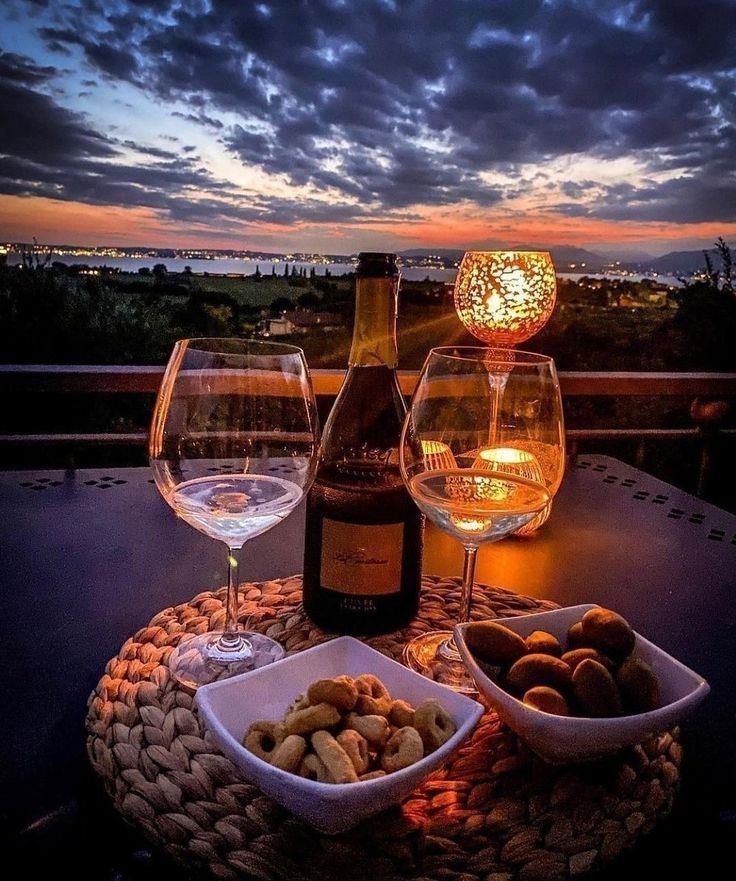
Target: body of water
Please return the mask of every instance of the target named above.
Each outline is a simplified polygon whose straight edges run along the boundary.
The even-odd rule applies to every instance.
[[[132,258],[127,257],[99,259],[92,257],[65,256],[51,258],[70,265],[108,266],[125,272],[136,273],[142,267],[150,268],[162,262],[170,273],[181,273],[188,265],[195,275],[225,275],[229,274],[252,275],[258,267],[263,275],[270,275],[275,267],[276,275],[284,275],[285,261],[276,262],[232,259],[196,260],[192,259]],[[411,281],[419,281],[429,277],[432,281],[453,282],[458,270],[432,267],[401,267],[401,277]],[[297,262],[289,263],[290,271],[293,264],[299,269],[304,268],[309,272],[314,265],[317,276],[324,276],[327,268],[334,277],[355,271],[355,264],[317,264]],[[635,274],[623,276],[589,273],[557,273],[562,277],[577,281],[584,276],[599,278],[625,278],[632,281],[639,281],[653,276]],[[674,275],[658,275],[655,280],[677,287],[682,285]],[[21,264],[21,255],[10,253],[8,257],[8,265]]]
[[[595,278],[603,278],[611,280],[619,279],[637,282],[645,280],[653,280],[674,287],[682,287],[682,283],[678,277],[672,275],[660,274],[655,276],[651,274],[638,274],[634,273],[626,275],[621,275],[614,273],[567,273],[561,272],[556,274],[562,278],[566,278],[575,281],[579,281],[582,277]]]
[[[285,261],[276,262],[235,259],[198,260],[192,259],[140,258],[105,258],[66,256],[51,258],[69,265],[109,266],[125,272],[136,273],[142,267],[150,268],[162,262],[170,273],[181,273],[188,265],[194,274],[225,275],[229,274],[252,275],[258,267],[263,275],[270,275],[275,268],[276,275],[284,275]],[[402,267],[402,276],[410,280],[421,280],[429,276],[432,280],[445,281],[453,281],[457,270],[426,267]],[[299,269],[304,268],[309,272],[313,265],[318,276],[324,276],[327,268],[334,277],[354,271],[356,264],[335,263],[331,264],[317,264],[298,262],[289,262],[289,268],[295,265]],[[19,254],[8,254],[8,264],[17,265],[22,262]]]

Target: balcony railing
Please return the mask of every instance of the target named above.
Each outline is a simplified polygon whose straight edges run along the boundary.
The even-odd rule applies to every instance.
[[[0,397],[69,393],[80,394],[153,394],[157,391],[165,368],[156,366],[42,365],[0,365]],[[560,372],[560,381],[564,397],[643,397],[723,400],[736,399],[736,373]],[[700,446],[698,490],[702,490],[711,461],[715,438],[736,437],[736,430],[722,428],[724,407],[692,407],[693,422],[689,427],[665,428],[648,426],[617,428],[577,428],[566,431],[570,451],[574,456],[581,441],[609,441],[632,440],[636,443],[635,464],[642,464],[648,443],[693,438]],[[148,436],[144,431],[118,433],[0,434],[0,446],[27,445],[76,448],[91,445],[144,445]],[[335,397],[344,376],[344,370],[313,370],[312,375],[316,395],[320,398]],[[399,371],[401,390],[407,395],[412,394],[418,375],[418,371]]]

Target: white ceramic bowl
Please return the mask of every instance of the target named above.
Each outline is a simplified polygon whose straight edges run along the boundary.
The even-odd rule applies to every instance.
[[[613,718],[563,717],[542,712],[526,705],[499,686],[484,673],[469,650],[464,637],[467,623],[455,626],[456,642],[465,663],[480,691],[494,707],[502,720],[529,744],[540,757],[553,764],[573,763],[595,759],[615,752],[624,747],[635,744],[676,724],[702,701],[710,690],[704,679],[637,633],[634,653],[650,665],[659,680],[663,706],[653,711]],[[587,604],[546,612],[497,620],[524,637],[538,629],[554,634],[564,646],[569,627],[596,605]]]
[[[472,731],[483,713],[483,708],[479,703],[424,678],[351,637],[340,637],[262,668],[201,687],[195,696],[200,715],[221,750],[241,771],[245,777],[286,808],[321,831],[333,834],[352,828],[364,819],[402,800],[432,771],[439,767]],[[371,781],[334,785],[311,781],[273,767],[242,746],[241,741],[250,724],[256,720],[281,718],[291,701],[315,680],[345,674],[355,676],[370,672],[382,680],[394,698],[403,699],[415,705],[427,698],[436,698],[454,719],[458,730],[443,746],[410,767]]]

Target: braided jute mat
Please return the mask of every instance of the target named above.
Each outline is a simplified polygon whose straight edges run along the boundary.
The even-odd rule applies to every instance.
[[[189,602],[162,611],[123,645],[89,698],[87,724],[89,757],[120,813],[154,843],[191,870],[204,869],[220,879],[334,879],[484,881],[557,881],[605,864],[634,843],[670,811],[679,781],[681,750],[675,729],[607,761],[573,768],[554,768],[537,759],[489,710],[469,740],[400,806],[369,820],[350,832],[334,837],[321,835],[260,793],[220,752],[200,725],[191,696],[176,686],[169,674],[167,658],[179,641],[222,625],[224,589],[200,594]],[[301,606],[301,576],[241,586],[240,621],[278,639],[293,653],[331,638],[306,619]],[[426,577],[419,617],[404,631],[366,640],[375,648],[397,659],[407,639],[419,632],[451,625],[459,603],[458,580]],[[473,618],[517,615],[554,608],[556,604],[478,585],[474,597]]]

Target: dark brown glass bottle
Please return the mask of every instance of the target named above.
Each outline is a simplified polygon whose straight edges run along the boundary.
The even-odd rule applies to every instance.
[[[398,467],[398,447],[405,406],[397,379],[396,316],[399,275],[393,254],[361,253],[356,274],[356,305],[354,329],[347,375],[326,424],[316,480],[308,496],[304,564],[304,606],[309,617],[325,629],[343,633],[371,634],[396,630],[407,624],[418,610],[423,542],[423,519],[404,486]]]

